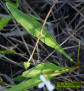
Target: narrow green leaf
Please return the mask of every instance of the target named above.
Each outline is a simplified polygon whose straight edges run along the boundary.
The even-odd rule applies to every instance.
[[[1,19],[0,20],[0,30],[2,30],[5,26],[6,28],[6,26],[8,23],[12,18],[11,16],[9,17],[5,17]],[[16,3],[14,3],[9,0],[5,0],[5,1],[10,3],[12,5],[17,8],[19,7],[19,3],[18,0],[16,0]]]
[[[6,90],[7,91],[24,91],[28,89],[38,85],[41,81],[39,78],[41,77],[38,78],[38,77],[35,78],[33,78],[23,82],[17,85],[13,86],[13,87]]]
[[[14,81],[20,81],[20,80],[24,80],[25,78],[32,78],[40,75],[40,74],[45,74],[45,75],[48,75],[48,76],[53,77],[54,74],[55,74],[55,76],[58,75],[62,74],[62,71],[64,73],[64,72],[67,72],[72,69],[72,68],[69,67],[56,66],[55,64],[49,62],[37,65],[37,66],[23,72],[23,74],[21,76],[19,76],[13,79]],[[51,75],[51,73],[53,74]],[[54,73],[54,74],[53,73]]]
[[[37,66],[30,69],[26,71],[24,71],[22,75],[23,77],[32,78],[41,74],[47,74],[57,71],[61,70],[60,71],[67,69],[65,67],[57,66],[55,64],[48,62],[47,63],[43,64],[45,63],[41,64],[37,65]],[[69,68],[68,66],[67,68]]]
[[[15,3],[10,0],[5,0],[5,1],[10,3],[11,4],[15,7],[18,8],[19,6],[19,2],[20,1],[16,0],[16,3]]]
[[[14,54],[14,52],[13,51],[5,50],[0,50],[0,54]]]
[[[19,10],[14,7],[14,6],[9,3],[6,3],[7,8],[9,9],[11,13],[18,23],[20,23],[29,33],[38,38],[38,37],[40,33],[40,29],[41,31],[42,26],[36,19],[31,17],[32,16],[28,16]],[[66,57],[73,62],[74,62],[72,58],[63,50],[53,37],[45,28],[41,36],[40,40],[48,46],[49,46],[55,49]]]
[[[49,80],[54,77],[67,72],[71,71],[73,68],[67,67],[56,66],[55,64],[51,63],[47,62],[49,63],[41,64],[37,65],[37,66],[32,68],[29,70],[24,72],[22,76],[24,78],[22,79],[27,78],[32,78],[28,80],[20,83],[20,84],[17,85],[12,87],[13,88],[9,88],[8,90],[5,91],[22,91],[33,87],[36,86],[41,82],[40,77],[41,74],[44,74],[47,80]],[[40,72],[37,72],[38,71]],[[21,77],[20,78],[21,80]]]
[[[26,56],[26,54],[24,53],[17,53],[13,50],[0,50],[0,54],[18,54],[22,56]]]
[[[3,17],[5,18],[1,18],[0,21],[0,30],[2,30],[5,26],[6,28],[6,26],[11,19],[11,17]]]

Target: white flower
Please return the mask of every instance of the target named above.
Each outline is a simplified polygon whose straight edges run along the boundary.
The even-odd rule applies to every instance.
[[[51,82],[46,80],[45,76],[44,75],[40,75],[40,79],[43,81],[38,85],[38,88],[40,88],[44,87],[45,84],[48,90],[49,91],[53,91],[55,88],[53,84],[51,84]]]

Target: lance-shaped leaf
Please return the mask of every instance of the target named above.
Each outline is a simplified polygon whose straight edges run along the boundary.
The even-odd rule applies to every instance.
[[[9,3],[7,1],[6,5],[9,10],[18,23],[19,23],[32,35],[38,38],[39,35],[42,27],[42,24],[40,23],[34,18],[25,14],[19,10]],[[41,36],[40,40],[48,46],[54,48],[55,49],[66,57],[70,60],[73,61],[73,60],[60,46],[49,32],[45,29],[44,30]]]
[[[1,19],[0,20],[0,30],[2,30],[5,26],[6,28],[6,26],[11,19],[11,17],[5,17]]]
[[[16,85],[11,88],[10,88],[5,91],[22,91],[33,87],[36,86],[41,82],[40,77],[41,74],[44,74],[47,80],[49,80],[54,77],[67,72],[71,71],[73,68],[72,66],[72,68],[68,67],[66,67],[56,66],[55,64],[47,62],[47,63],[37,65],[37,66],[30,69],[26,71],[20,76],[17,78],[13,80],[17,80],[16,81],[20,78],[21,80],[21,76],[24,80],[26,78],[31,78],[29,80],[21,82],[20,84]]]
[[[12,18],[11,16],[7,17],[3,17],[1,20],[0,18],[0,30],[2,30],[5,26],[6,28],[6,26]],[[14,7],[18,8],[19,6],[19,4],[18,0],[16,0],[16,3],[14,3],[10,0],[4,0],[7,2],[11,3]]]
[[[25,79],[26,78],[33,78],[38,76],[42,74],[45,74],[47,77],[49,79],[53,77],[61,74],[69,71],[73,69],[72,67],[68,67],[56,66],[55,64],[48,62],[47,63],[43,63],[36,66],[30,69],[23,72],[22,75],[17,77],[12,80],[16,81],[20,81]]]
[[[49,74],[55,72],[57,72],[58,75],[59,73],[62,74],[60,73],[66,70],[71,68],[69,67],[65,67],[67,68],[60,66],[56,66],[55,64],[48,62],[47,63],[43,64],[45,63],[41,64],[37,65],[37,66],[30,69],[26,71],[24,71],[22,75],[23,77],[32,78],[41,74]]]

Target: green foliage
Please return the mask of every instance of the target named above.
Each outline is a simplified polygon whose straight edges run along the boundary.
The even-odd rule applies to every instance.
[[[48,63],[43,64],[45,63],[41,64],[37,65],[37,66],[30,69],[24,72],[23,73],[22,75],[14,79],[14,80],[18,81],[26,79],[30,78],[29,79],[29,80],[24,81],[17,85],[12,87],[12,88],[7,89],[6,91],[22,91],[33,87],[36,86],[41,82],[40,77],[41,74],[44,74],[47,80],[49,80],[54,77],[67,72],[71,71],[73,68],[67,67],[56,66],[55,64],[47,62]]]
[[[0,20],[0,30],[2,30],[5,26],[6,28],[6,26],[12,18],[11,16],[9,17],[5,17],[1,19]],[[12,5],[17,8],[19,7],[19,3],[18,0],[16,0],[16,3],[14,3],[10,0],[3,0],[7,2],[8,2]]]
[[[19,10],[14,7],[14,6],[7,2],[6,5],[9,10],[18,23],[19,23],[32,35],[38,38],[38,37],[40,33],[40,29],[41,31],[42,25],[37,21],[38,20],[30,16],[28,16]],[[63,50],[53,37],[45,28],[41,36],[40,40],[48,46],[49,46],[55,49],[66,57],[70,60],[75,63],[71,57]]]
[[[6,26],[11,19],[11,17],[5,17],[1,19],[0,20],[0,30],[2,30],[5,26],[6,28]]]
[[[33,78],[23,82],[17,85],[13,86],[13,87],[6,90],[7,91],[24,91],[28,89],[38,85],[41,81],[38,77],[34,78]]]
[[[44,74],[47,80],[49,80],[54,77],[62,74],[73,70],[75,68],[73,67],[68,67],[56,66],[55,64],[48,62],[46,63],[40,64],[30,69],[23,72],[22,75],[19,76],[13,79],[15,81],[22,81],[21,83],[14,86],[6,90],[7,91],[21,91],[26,90],[33,87],[38,85],[41,82],[40,77],[41,74]],[[42,24],[38,22],[39,19],[35,17],[30,15],[31,16],[28,16],[19,10],[10,3],[7,2],[6,5],[9,10],[18,23],[20,23],[32,36],[33,34],[33,36],[38,38],[39,35],[42,27]],[[53,37],[45,28],[41,36],[40,40],[48,46],[53,48],[62,54],[66,57],[73,62],[74,62],[72,58],[63,50]],[[25,62],[24,64],[25,68],[31,65],[29,64],[31,63],[26,64]]]
[[[58,66],[55,65],[55,64],[47,62],[48,63],[43,64],[45,63],[41,64],[40,64],[35,67],[31,68],[31,69],[24,72],[23,72],[22,76],[28,78],[32,78],[40,75],[41,74],[48,74],[48,77],[50,73],[57,72],[56,74],[58,74],[67,69],[64,67]],[[68,70],[69,67],[67,67]]]
[[[1,76],[0,79],[0,83],[4,81],[3,80]]]
[[[14,54],[14,52],[13,51],[5,50],[0,50],[0,54]]]
[[[16,52],[13,50],[0,50],[0,54],[16,54]],[[24,56],[28,56],[24,53],[18,53],[19,55]]]
[[[16,0],[16,3],[14,3],[10,0],[5,0],[5,1],[10,3],[12,5],[17,8],[19,7],[19,3],[18,0]]]
[[[31,64],[28,60],[27,64],[25,61],[24,63],[24,67],[26,70],[29,66],[30,67]]]

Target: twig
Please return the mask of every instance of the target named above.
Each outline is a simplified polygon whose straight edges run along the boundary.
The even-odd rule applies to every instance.
[[[59,0],[55,0],[55,1],[49,11],[48,14],[47,14],[42,26],[42,28],[40,32],[39,36],[36,43],[31,55],[28,61],[29,63],[31,61],[31,57],[32,58],[37,46],[38,46],[39,41],[42,34],[44,28],[47,20],[51,12],[55,5],[58,1]]]
[[[4,55],[0,54],[0,59],[2,58],[3,61],[5,59],[5,61],[12,63],[13,64],[22,68],[25,68],[22,65],[6,57]],[[0,61],[1,61],[1,60]]]

